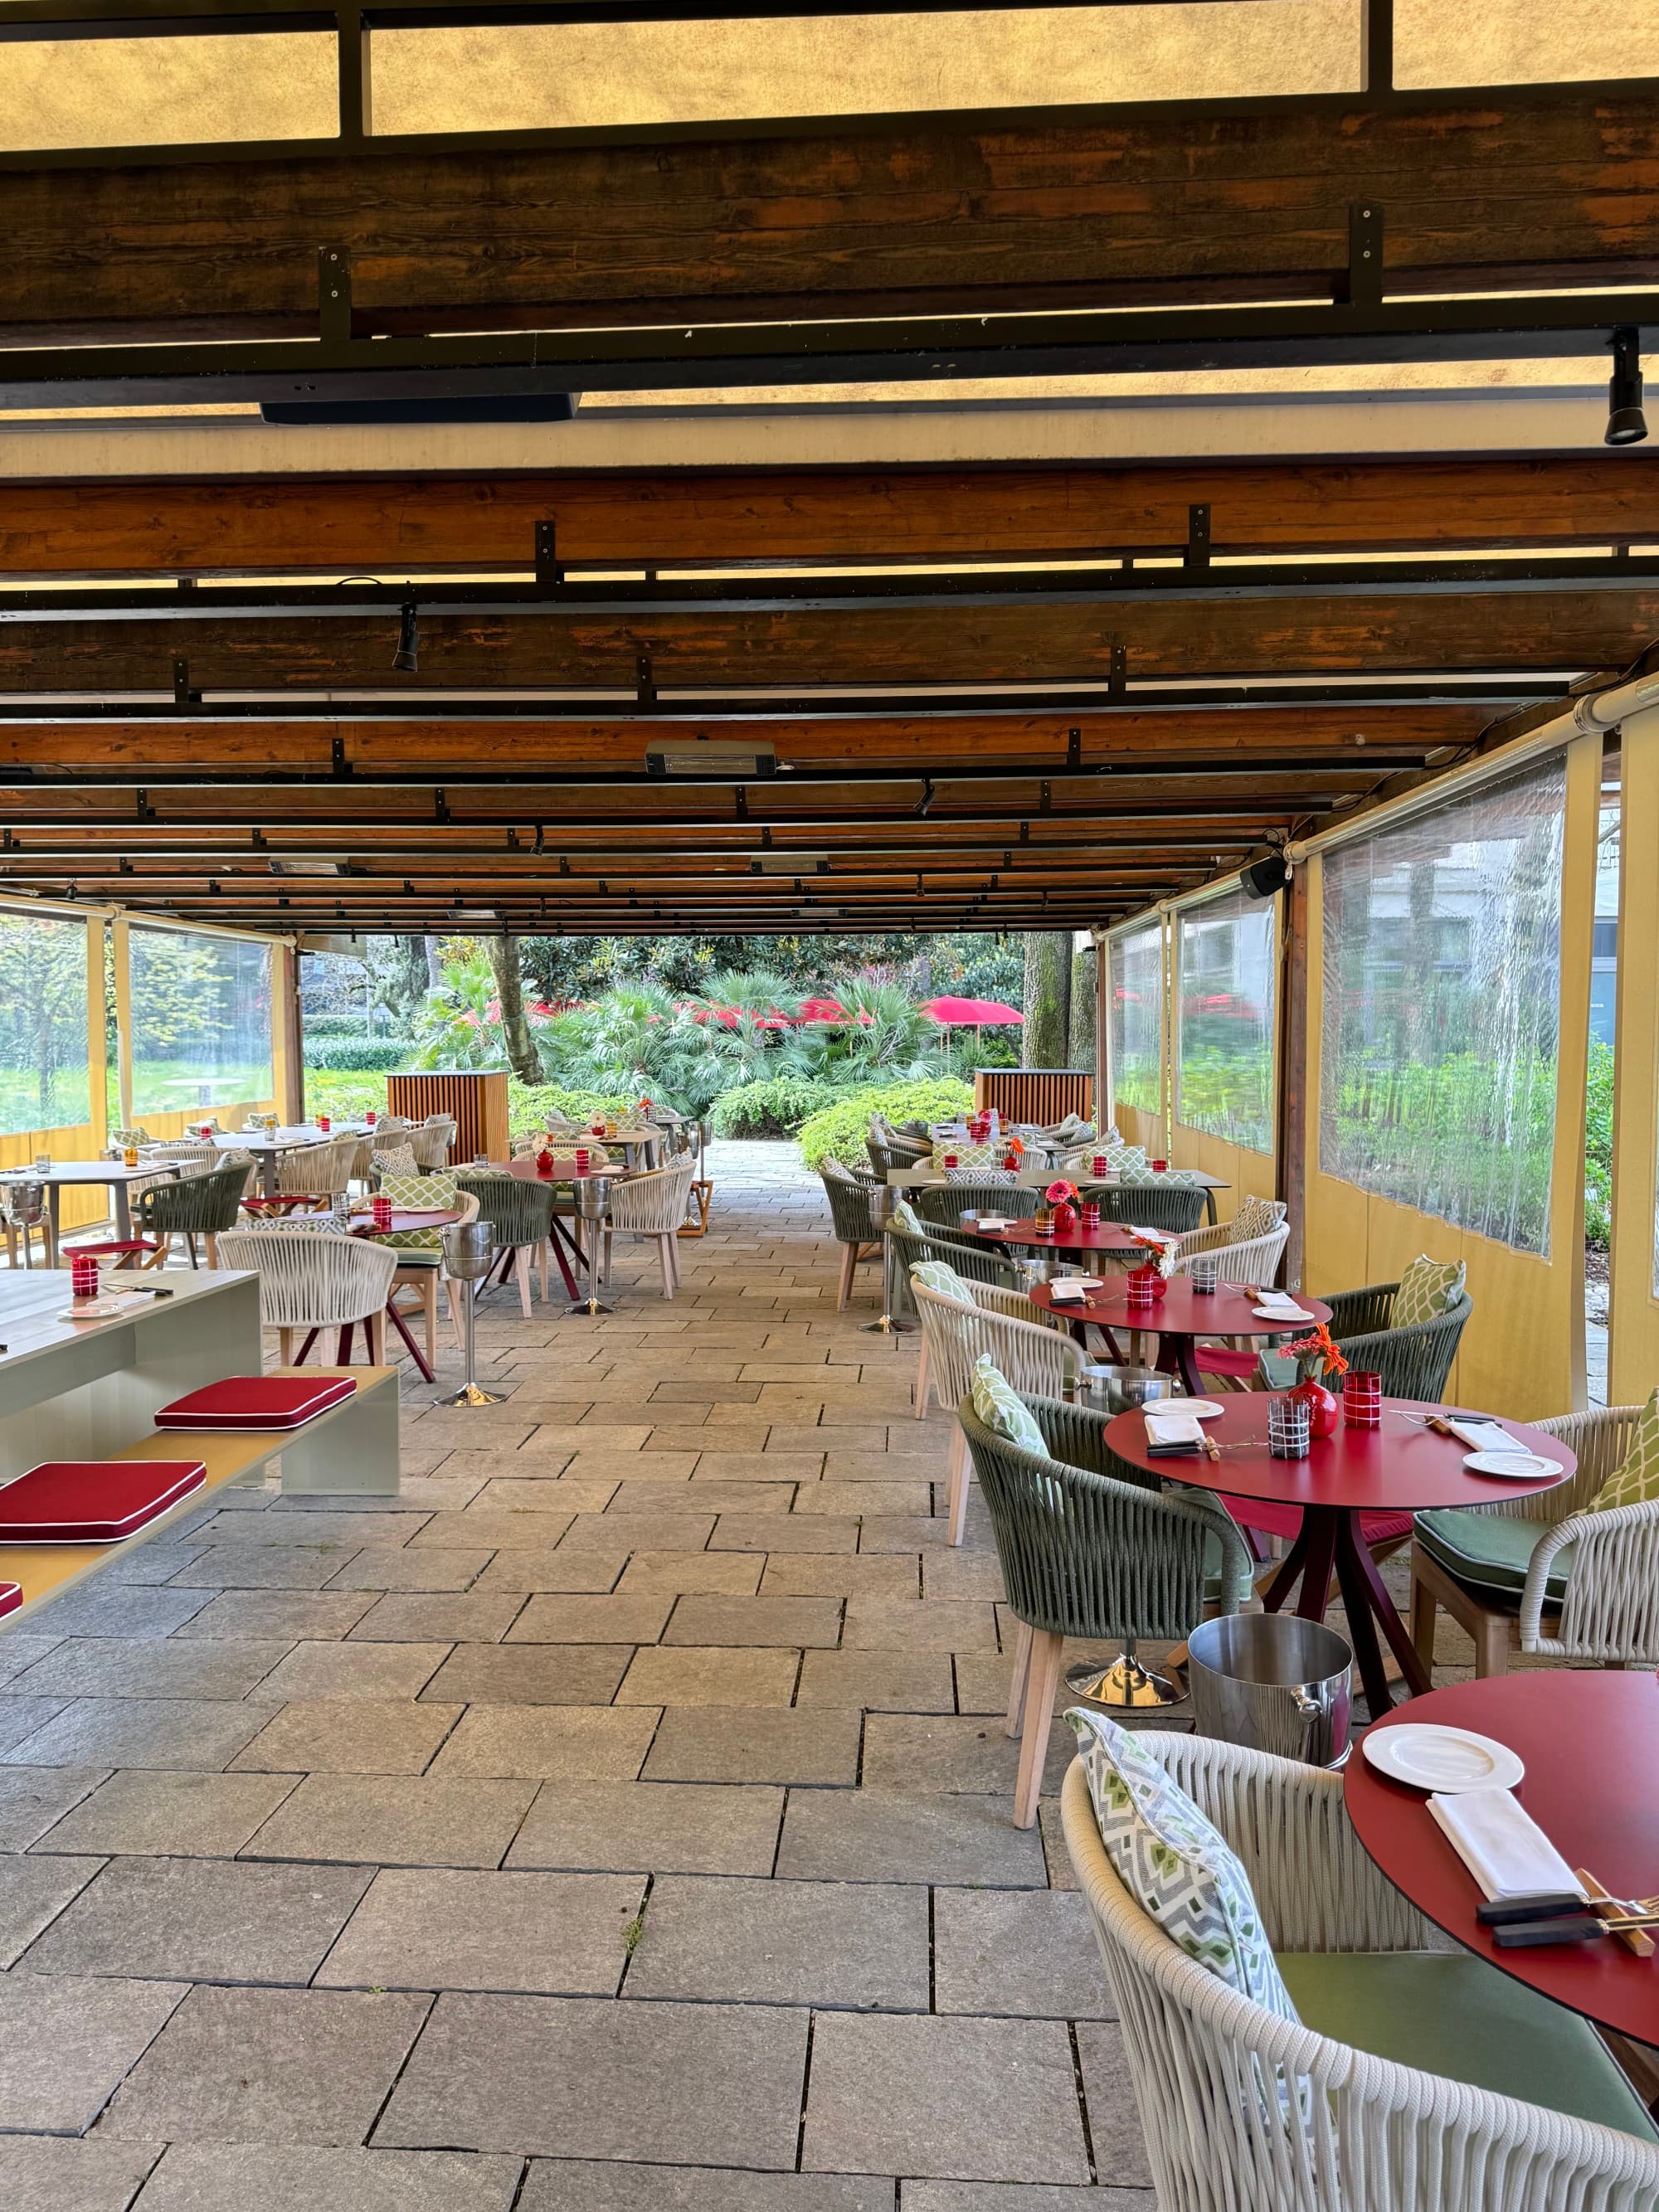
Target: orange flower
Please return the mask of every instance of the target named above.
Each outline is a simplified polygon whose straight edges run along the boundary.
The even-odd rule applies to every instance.
[[[1323,1371],[1328,1375],[1341,1375],[1348,1370],[1349,1364],[1331,1339],[1327,1324],[1320,1323],[1309,1336],[1283,1346],[1282,1351],[1288,1355],[1320,1355]]]

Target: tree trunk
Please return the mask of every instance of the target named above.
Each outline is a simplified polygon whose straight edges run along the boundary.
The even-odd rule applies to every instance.
[[[1071,955],[1069,1021],[1067,1066],[1074,1069],[1093,1072],[1096,1062],[1096,1027],[1095,954],[1092,942]]]
[[[443,980],[442,969],[439,951],[439,940],[435,935],[427,934],[423,940],[428,988],[434,989],[440,987]]]
[[[1071,975],[1071,937],[1067,933],[1027,933],[1024,939],[1025,963],[1022,1064],[1029,1067],[1058,1068],[1066,1065]]]
[[[486,941],[499,1004],[501,1025],[511,1071],[526,1085],[539,1085],[544,1079],[539,1059],[525,1010],[519,939],[514,936],[490,936]]]

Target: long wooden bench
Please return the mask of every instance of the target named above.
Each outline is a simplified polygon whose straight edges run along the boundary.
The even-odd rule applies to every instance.
[[[22,1606],[5,1617],[8,1627],[48,1598],[96,1573],[111,1558],[169,1532],[215,1491],[264,1473],[271,1460],[281,1457],[283,1494],[395,1496],[399,1486],[398,1376],[392,1367],[309,1368],[274,1372],[349,1374],[357,1384],[354,1395],[295,1431],[185,1431],[156,1429],[107,1456],[130,1460],[198,1459],[207,1469],[204,1485],[134,1536],[109,1545],[0,1546],[0,1583],[15,1582],[23,1592]]]

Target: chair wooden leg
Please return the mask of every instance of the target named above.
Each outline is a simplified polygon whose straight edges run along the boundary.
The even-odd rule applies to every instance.
[[[926,1417],[930,1390],[930,1365],[928,1340],[924,1333],[920,1348],[914,1391],[915,1400],[915,1418],[920,1420]]]
[[[295,1331],[292,1327],[284,1327],[278,1329],[279,1348],[279,1364],[285,1369],[295,1365],[294,1351]]]
[[[544,1305],[549,1300],[550,1238],[543,1238],[538,1249],[541,1294]]]
[[[1014,1654],[1013,1671],[1005,1732],[1011,1737],[1018,1737],[1021,1732],[1024,1698],[1032,1650],[1033,1632],[1029,1624],[1019,1622]]]
[[[948,1541],[951,1546],[959,1546],[963,1542],[968,1498],[970,1460],[966,1434],[957,1425],[951,1468],[947,1510]]]
[[[1022,1727],[1023,1737],[1015,1790],[1014,1826],[1029,1829],[1036,1820],[1048,1736],[1059,1683],[1063,1639],[1056,1632],[1033,1632]]]
[[[1474,1624],[1474,1638],[1475,1648],[1474,1670],[1476,1680],[1504,1675],[1507,1670],[1510,1649],[1511,1617],[1507,1613],[1480,1607]]]
[[[530,1267],[530,1256],[528,1248],[522,1246],[516,1249],[514,1258],[514,1270],[518,1283],[523,1316],[527,1319],[532,1318],[532,1289]]]
[[[386,1365],[386,1315],[383,1307],[369,1316],[364,1325],[368,1341],[368,1355],[371,1364],[378,1367]]]
[[[663,1283],[663,1295],[665,1300],[672,1300],[674,1294],[672,1264],[669,1251],[670,1240],[665,1235],[657,1239]]]
[[[204,1237],[208,1266],[210,1270],[217,1270],[217,1250],[216,1236],[215,1232],[208,1231]]]
[[[1434,1661],[1437,1611],[1435,1592],[1417,1570],[1417,1563],[1414,1558],[1410,1591],[1408,1630],[1413,1644],[1425,1667],[1432,1672]]]
[[[854,1243],[842,1244],[836,1304],[837,1312],[844,1311],[848,1304],[851,1291],[857,1257],[857,1248]]]

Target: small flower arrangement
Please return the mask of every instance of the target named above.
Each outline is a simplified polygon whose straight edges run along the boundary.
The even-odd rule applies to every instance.
[[[1285,1354],[1297,1357],[1304,1380],[1316,1380],[1315,1363],[1324,1377],[1341,1375],[1348,1371],[1349,1363],[1331,1339],[1327,1324],[1321,1323],[1307,1336],[1282,1346]]]
[[[1043,1194],[1051,1205],[1076,1205],[1079,1201],[1079,1193],[1075,1184],[1065,1179],[1057,1179],[1047,1187]]]

